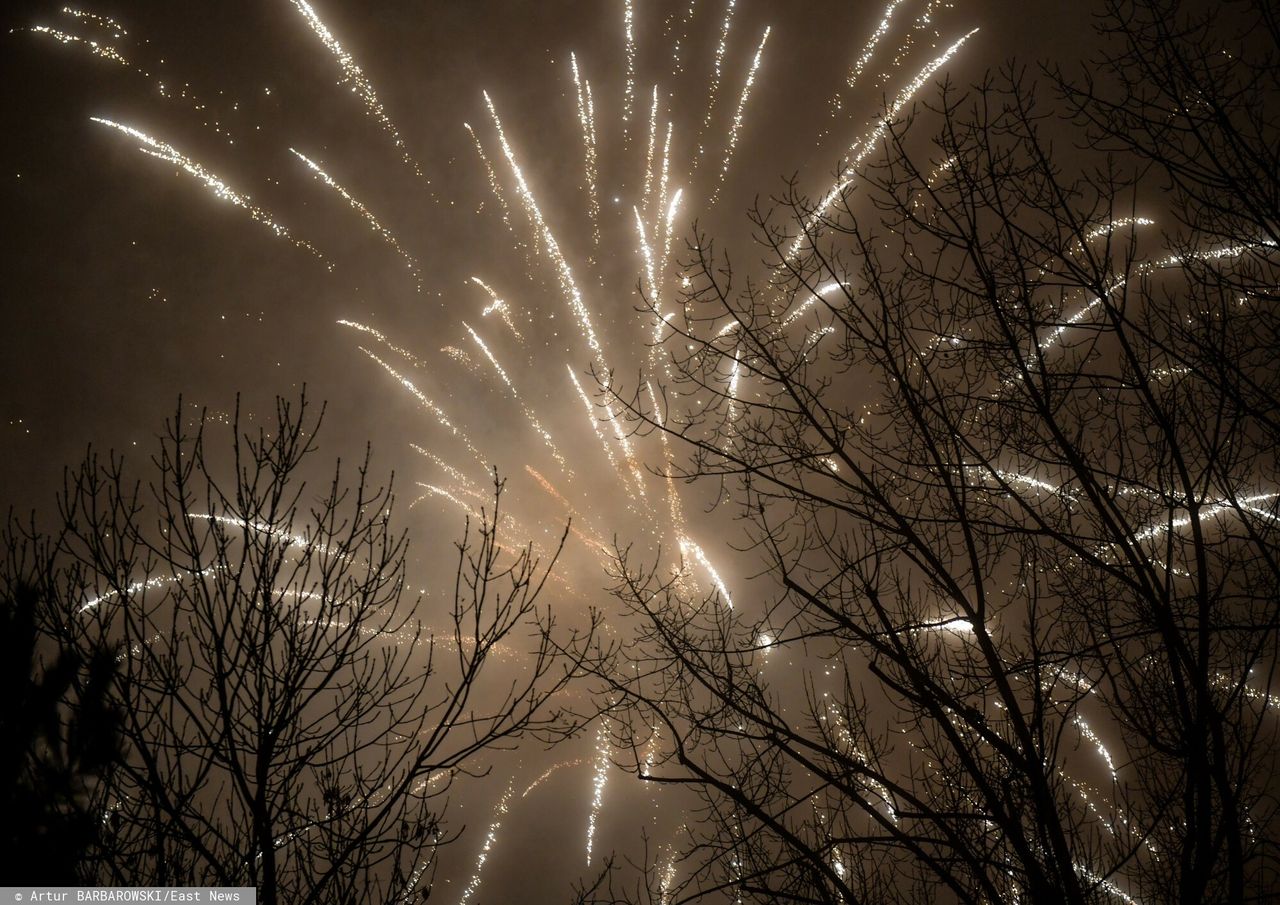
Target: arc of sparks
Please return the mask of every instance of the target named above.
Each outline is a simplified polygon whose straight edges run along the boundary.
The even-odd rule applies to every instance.
[[[762,60],[764,50],[771,31],[771,27],[766,27],[763,33],[747,75],[731,125],[725,153],[718,177],[717,185],[710,199],[711,206],[716,203],[728,172],[737,146],[744,117],[744,112]]]
[[[801,230],[787,251],[787,259],[793,259],[814,226],[842,194],[857,178],[859,168],[875,147],[878,139],[888,130],[889,126],[927,81],[953,57],[970,38],[981,29],[975,27],[948,47],[944,52],[932,60],[902,89],[889,109],[882,114],[869,132],[854,142],[847,153],[841,168],[841,176],[815,209],[805,220],[805,228]]]
[[[292,235],[288,229],[274,219],[270,213],[253,202],[249,196],[237,191],[198,162],[188,157],[171,145],[130,126],[103,117],[89,117],[92,121],[127,135],[141,142],[140,151],[177,166],[189,175],[203,183],[217,197],[243,209],[256,221],[270,229],[275,235],[308,252],[325,263],[327,268],[332,270],[332,266],[318,249],[310,243]]]
[[[343,74],[342,82],[348,82],[364,103],[368,115],[377,121],[392,140],[402,159],[420,178],[426,178],[418,163],[409,153],[399,131],[388,115],[372,84],[354,58],[335,37],[307,0],[290,0],[316,35],[336,59]]]
[[[337,193],[363,218],[370,228],[392,247],[407,263],[417,285],[417,289],[420,293],[423,287],[421,272],[417,260],[404,249],[396,236],[376,218],[374,214],[361,202],[352,195],[316,162],[290,146],[289,151],[305,164],[323,182],[331,189]]]

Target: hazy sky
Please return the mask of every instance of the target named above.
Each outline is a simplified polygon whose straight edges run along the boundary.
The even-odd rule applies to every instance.
[[[535,484],[528,466],[560,488],[601,537],[648,525],[649,504],[629,497],[627,468],[609,463],[568,372],[591,390],[589,370],[601,358],[631,382],[647,360],[648,326],[634,308],[646,265],[633,207],[641,207],[649,241],[663,228],[657,163],[645,204],[645,163],[653,85],[660,84],[659,133],[674,123],[666,203],[683,190],[656,280],[672,290],[682,243],[696,220],[748,269],[756,260],[744,214],[753,197],[781,191],[782,177],[797,172],[801,190],[817,193],[876,111],[942,50],[978,27],[945,70],[964,83],[1009,58],[1077,57],[1089,24],[1068,2],[935,4],[904,0],[850,90],[840,90],[885,10],[880,2],[739,2],[720,57],[724,0],[700,0],[686,30],[687,1],[636,5],[631,115],[626,122],[628,71],[622,2],[316,2],[315,11],[361,70],[387,121],[293,2],[114,3],[82,7],[117,22],[64,12],[56,2],[6,6],[0,76],[3,82],[4,341],[0,358],[0,502],[48,511],[63,468],[87,446],[148,451],[180,393],[187,405],[225,413],[239,391],[254,414],[304,384],[331,405],[322,445],[327,458],[374,446],[376,469],[398,471],[403,501],[452,486],[439,465],[411,448],[414,443],[475,476],[481,459],[512,476],[516,510],[529,522],[565,515]],[[565,890],[583,864],[584,833],[592,797],[593,750],[589,738],[558,758],[583,760],[547,782],[542,801],[514,809],[492,862],[492,892],[539,866],[549,890]],[[457,813],[472,829],[447,866],[454,891],[465,882],[496,800],[508,782],[521,791],[552,760],[537,752],[502,764]],[[592,320],[601,351],[594,351],[545,235],[531,221],[481,92],[488,91],[518,163]],[[663,807],[620,775],[608,789],[597,848],[635,843],[638,814]],[[569,51],[591,84],[596,128],[598,219],[594,221]],[[91,116],[135,129],[174,149],[254,204],[253,210],[215,197],[199,176],[138,150],[146,143]],[[420,543],[454,536],[462,516],[439,494],[406,515]],[[772,29],[738,130],[732,123],[765,26]],[[713,562],[729,556],[714,518],[698,534]],[[376,222],[316,176],[294,151],[319,164]],[[474,128],[501,188],[495,197],[465,122]],[[439,409],[427,408],[361,346],[408,379]],[[477,457],[441,421],[440,410],[481,452]],[[476,277],[494,290],[512,316],[508,325]],[[380,330],[387,344],[338,320]],[[686,506],[696,520],[703,499],[695,494]]]

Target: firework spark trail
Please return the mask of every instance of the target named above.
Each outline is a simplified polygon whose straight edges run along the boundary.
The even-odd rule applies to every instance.
[[[485,504],[493,501],[492,495],[474,494],[480,500],[475,506],[462,499],[450,489],[426,482],[416,482],[416,486],[422,488],[425,492],[410,504],[410,510],[422,502],[433,497],[444,499],[462,511],[470,520],[482,521],[485,517]],[[521,546],[526,544],[538,556],[554,551],[556,539],[553,535],[550,550],[544,548],[533,540],[536,533],[524,523],[505,513],[502,518],[501,530],[504,537],[514,537]],[[555,572],[548,575],[549,580],[559,585],[575,596],[580,596],[566,578]],[[543,535],[552,534],[544,523],[539,523],[538,527]],[[464,493],[471,493],[464,487],[453,488]]]
[[[459,901],[459,905],[466,905],[477,892],[481,884],[483,869],[495,846],[504,821],[509,812],[511,801],[514,794],[514,782],[511,782],[500,799],[487,833],[470,880]],[[553,764],[529,784],[520,795],[521,800],[526,797],[560,769],[579,765],[582,761],[575,759]]]
[[[671,891],[676,875],[676,853],[673,847],[669,847],[668,857],[661,875],[659,890],[659,905],[670,905],[671,897]]]
[[[499,115],[487,91],[483,95],[485,103],[490,113],[500,145],[511,169],[519,194],[532,225],[535,238],[539,240],[541,249],[551,258],[563,290],[582,331],[584,338],[601,373],[608,373],[603,356],[603,350],[596,334],[590,312],[578,288],[571,269],[544,217],[534,195],[529,187],[513,150],[507,139]]]
[[[517,187],[536,234],[540,235],[546,252],[551,258],[558,273],[562,289],[578,322],[594,360],[597,378],[602,381],[603,387],[608,392],[611,372],[604,358],[603,350],[596,334],[590,313],[573,277],[572,271],[545,219],[525,179],[512,148],[507,139],[495,107],[488,93],[484,91],[483,96],[492,118],[499,141],[516,181]],[[623,449],[624,457],[632,473],[634,483],[639,495],[644,496],[643,475],[628,436],[617,428],[617,414],[609,402],[604,407],[606,418],[613,428],[615,437]]]
[[[846,282],[836,281],[821,287],[807,299],[780,321],[779,329],[784,329],[792,325],[810,309],[816,306],[818,302],[837,290],[842,288],[847,289],[852,285]],[[732,325],[736,327],[736,322]]]
[[[647,290],[644,294],[648,304],[656,307],[658,303],[658,286],[655,269],[655,263],[652,248],[647,238],[644,222],[639,207],[633,208],[639,244],[641,248],[645,271],[644,272],[647,284]]]
[[[672,80],[683,72],[682,46],[687,37],[688,27],[695,13],[697,0],[690,0],[681,17],[681,31],[673,43],[672,56]]]
[[[677,537],[686,536],[688,529],[683,514],[679,495],[675,488],[674,475],[674,459],[658,399],[651,382],[646,381],[645,385],[654,417],[658,424],[663,454],[665,489],[669,507],[671,528]]]
[[[410,166],[418,177],[425,178],[420,166],[408,152],[405,143],[396,127],[387,114],[373,86],[353,57],[341,44],[323,22],[307,0],[290,0],[317,36],[337,60],[343,74],[342,82],[350,83],[365,105],[366,113],[377,121],[391,138],[404,163]]]
[[[63,14],[96,26],[112,33],[115,38],[128,36],[128,32],[120,22],[107,15],[94,13],[70,7],[64,7],[60,10]]]
[[[633,0],[623,0],[624,34],[624,51],[626,70],[622,119],[624,126],[624,146],[629,143],[629,127],[635,100],[636,46],[634,30],[634,11]]]
[[[845,79],[845,88],[852,90],[856,85],[863,71],[873,56],[877,46],[882,38],[888,33],[894,13],[901,4],[902,0],[891,0],[877,26]],[[839,96],[833,99],[833,104],[838,112]]]
[[[510,210],[493,166],[478,136],[472,126],[464,121],[463,126],[472,138],[476,150],[485,168],[489,188],[498,202],[504,223],[514,232],[514,228],[510,216]]]
[[[766,26],[747,75],[731,125],[727,144],[719,174],[717,185],[711,196],[710,204],[715,205],[718,199],[731,164],[737,145],[744,117],[744,112],[761,63],[765,46],[772,29]]]
[[[137,68],[121,53],[115,48],[93,39],[83,37],[59,30],[50,26],[36,25],[23,29],[13,29],[10,33],[22,30],[48,37],[65,45],[81,47],[87,52],[93,55],[113,62],[126,67],[144,76],[150,76],[147,72]]]
[[[574,507],[571,502],[560,493],[544,476],[527,463],[524,470],[532,477],[542,490],[563,506],[572,519],[576,519],[585,523],[590,527],[590,519]],[[598,530],[593,528],[590,537],[571,523],[570,531],[587,545],[601,553],[607,560],[611,560],[614,555],[614,550],[602,538]]]
[[[536,434],[541,438],[567,477],[573,479],[573,472],[555,444],[550,434],[541,424],[534,413],[524,402],[511,379],[487,345],[471,326],[464,321],[463,326],[488,360],[513,398],[520,407]]]
[[[500,318],[520,343],[524,345],[524,337],[514,324],[509,304],[491,287],[477,276],[471,276],[471,281],[482,288],[489,296],[491,300],[491,304],[482,310],[482,316],[486,317],[496,311]]]
[[[1105,761],[1112,784],[1118,783],[1117,771],[1115,764],[1110,753],[1103,743],[1101,739],[1080,713],[1076,712],[1074,716],[1074,722],[1081,735],[1093,744],[1101,757]]]
[[[410,351],[391,342],[389,338],[375,328],[356,322],[340,318],[336,323],[371,336],[390,350],[395,352],[403,357],[415,367],[426,370],[426,365]]]
[[[1280,517],[1275,512],[1261,507],[1255,504],[1280,498],[1280,493],[1271,492],[1233,499],[1220,500],[1210,503],[1199,510],[1199,521],[1203,522],[1225,513],[1250,513],[1270,521],[1279,521]],[[1188,515],[1152,525],[1133,534],[1134,541],[1147,540],[1163,536],[1171,531],[1191,525],[1192,517]]]
[[[436,454],[414,443],[409,443],[412,449],[431,461],[452,479],[468,494],[479,498],[484,496],[475,483],[459,469],[449,464]]]
[[[193,110],[203,115],[208,115],[210,106],[188,90],[185,85],[174,92],[162,78],[155,76],[147,69],[127,58],[118,47],[110,46],[96,39],[70,33],[51,26],[36,25],[26,28],[12,29],[10,33],[25,31],[50,38],[68,46],[77,47],[94,56],[117,63],[136,75],[150,81],[158,93],[167,100],[183,102]],[[110,17],[70,8],[64,7],[62,13],[81,22],[108,32],[113,40],[124,38],[129,34],[120,23]],[[203,124],[211,128],[231,145],[236,143],[227,126],[215,118],[212,122],[206,120]]]
[[[1232,245],[1210,250],[1186,254],[1174,253],[1158,260],[1141,262],[1135,269],[1140,277],[1146,277],[1161,269],[1174,268],[1185,268],[1190,262],[1207,262],[1229,257],[1237,257],[1264,248],[1272,247],[1271,243],[1265,240],[1255,244]],[[1072,327],[1082,322],[1089,313],[1106,302],[1106,297],[1114,295],[1128,284],[1129,278],[1118,276],[1107,290],[1105,296],[1096,296],[1049,333],[1046,338],[1037,342],[1040,352],[1047,351]],[[1111,231],[1106,224],[1086,235],[1086,240],[1092,240]],[[1150,222],[1137,217],[1130,221],[1126,219],[1116,223],[1116,229],[1123,225],[1143,225]]]
[[[1144,217],[1125,217],[1116,219],[1100,225],[1088,231],[1084,237],[1084,242],[1090,242],[1102,237],[1110,235],[1118,230],[1133,227],[1154,225],[1155,221]]]
[[[600,231],[600,209],[598,185],[598,164],[594,109],[589,81],[581,78],[576,54],[571,53],[570,57],[572,73],[576,91],[578,115],[583,135],[584,159],[584,181],[588,196],[588,214],[592,224],[594,245],[599,246],[601,240]]]
[[[593,792],[586,833],[586,866],[591,867],[594,843],[600,812],[603,806],[604,792],[608,777],[608,769],[611,763],[607,727],[602,719],[597,732],[596,749],[596,763],[592,785]]]
[[[475,372],[479,369],[471,357],[463,350],[451,345],[442,346],[440,351],[445,354],[458,363],[468,368],[471,372]]]
[[[940,32],[933,26],[935,14],[940,5],[951,6],[955,0],[928,0],[923,11],[916,17],[901,43],[897,46],[896,51],[889,67],[881,71],[876,80],[883,86],[892,78],[890,70],[898,69],[911,54],[917,34],[931,28],[933,41],[930,45],[936,47],[941,38]]]
[[[317,163],[294,148],[290,147],[290,151],[309,168],[331,189],[336,192],[363,218],[370,228],[392,247],[407,263],[416,283],[418,291],[422,291],[422,277],[417,260],[404,249],[395,235],[377,219],[373,213],[361,202],[352,195]]]
[[[464,432],[451,422],[443,410],[420,390],[412,381],[402,375],[373,352],[360,346],[359,350],[380,365],[429,411],[434,415],[440,425],[461,441],[481,466],[485,467],[484,458]]]
[[[82,604],[78,611],[82,613],[95,608],[107,601],[170,584],[185,582],[188,578],[203,577],[214,574],[218,571],[218,567],[210,567],[194,573],[180,573],[172,575],[157,576],[132,583],[121,589],[110,591],[89,599]]]
[[[413,508],[419,503],[433,496],[439,497],[447,500],[463,511],[466,515],[476,518],[480,517],[480,511],[448,490],[435,485],[424,482],[416,482],[416,486],[422,488],[427,492],[409,504],[409,509]]]
[[[670,358],[659,355],[663,338],[664,328],[671,326],[668,319],[671,315],[662,313],[656,285],[653,295],[649,301],[654,313],[652,341],[649,345],[647,356],[649,371],[656,374],[660,364],[663,375],[669,383],[673,380]],[[670,255],[670,244],[673,234],[674,221],[682,199],[683,189],[677,189],[667,206],[665,219],[661,221],[658,240],[660,251],[656,268],[657,272],[665,272]]]
[[[974,28],[951,45],[941,54],[928,63],[902,90],[888,110],[883,113],[869,132],[854,142],[847,153],[840,169],[842,174],[835,184],[805,221],[804,226],[787,251],[787,260],[793,259],[817,223],[843,193],[857,179],[859,167],[876,147],[878,141],[887,131],[890,125],[930,78],[950,60],[979,29]]]
[[[570,365],[566,364],[568,375],[585,408],[587,416],[592,428],[600,442],[610,465],[619,476],[623,477],[624,473],[614,453],[612,447],[600,427],[600,420],[597,416],[591,401]],[[631,488],[627,486],[627,491],[632,501],[636,501],[636,497]]]
[[[690,556],[701,566],[711,579],[713,584],[727,607],[732,608],[733,604],[732,598],[725,584],[701,547],[688,536],[679,538],[679,545],[683,556]]]
[[[725,15],[722,23],[713,65],[713,72],[709,87],[704,117],[699,134],[697,152],[694,162],[695,171],[705,150],[703,136],[710,125],[714,111],[722,77],[723,66],[737,0],[727,0]]]
[[[572,759],[554,764],[548,768],[527,786],[521,795],[522,799],[526,797],[548,779],[556,772],[565,767],[572,767],[581,765],[581,759]]]
[[[671,148],[674,124],[668,120],[662,156],[662,162],[658,184],[658,213],[669,209],[668,197],[669,185]],[[665,249],[662,256],[664,269],[670,229],[668,224],[659,220],[659,228],[657,242],[659,247]]]
[[[480,887],[482,870],[496,842],[498,833],[501,828],[503,820],[507,814],[514,787],[509,783],[507,788],[500,800],[489,828],[470,881],[465,888],[459,901],[459,905],[466,905]]]
[[[838,89],[829,102],[833,122],[844,109],[844,97],[845,91],[854,89],[865,68],[873,57],[879,42],[889,31],[894,13],[901,4],[903,0],[891,0],[884,12],[879,22],[864,46],[862,52],[855,61],[846,77],[844,86]],[[819,142],[829,134],[830,128],[825,128],[818,135]]]
[[[649,134],[647,148],[642,204],[646,212],[649,212],[651,206],[655,175],[655,157],[657,141],[659,104],[658,88],[655,84],[652,91],[652,100],[649,121]]]
[[[199,521],[205,521],[227,527],[243,528],[247,532],[251,531],[269,536],[277,536],[286,541],[288,545],[313,549],[326,557],[333,552],[333,548],[305,534],[289,533],[281,526],[259,521],[250,521],[240,517],[202,513],[189,513],[186,518]],[[350,557],[346,553],[343,558]]]
[[[333,270],[322,253],[307,241],[294,237],[287,228],[275,221],[267,211],[257,205],[247,196],[232,189],[226,182],[197,162],[189,158],[172,146],[132,127],[102,117],[89,117],[92,121],[123,133],[143,143],[142,152],[175,165],[191,176],[202,182],[218,198],[226,200],[243,209],[256,221],[267,227],[278,237],[284,239],[300,249],[306,250],[325,263],[328,269]]]

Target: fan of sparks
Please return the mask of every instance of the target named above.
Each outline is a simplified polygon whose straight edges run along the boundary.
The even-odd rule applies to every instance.
[[[668,558],[670,573],[690,590],[716,594],[722,606],[733,606],[731,584],[717,568],[714,544],[697,539],[673,471],[675,453],[663,434],[632,436],[607,392],[616,373],[641,373],[641,392],[659,419],[672,401],[659,396],[669,376],[660,348],[687,284],[677,254],[691,223],[714,207],[727,205],[736,161],[750,141],[753,97],[770,74],[774,29],[744,25],[738,0],[683,0],[642,31],[659,39],[642,49],[633,0],[621,0],[619,47],[605,60],[570,54],[562,62],[565,105],[546,114],[558,118],[564,156],[578,170],[572,192],[550,204],[527,159],[501,85],[475,89],[475,115],[461,124],[474,151],[474,172],[490,196],[477,214],[502,234],[524,278],[486,271],[486,255],[448,301],[457,316],[450,334],[426,348],[353,318],[337,322],[365,358],[370,386],[400,389],[419,404],[425,418],[420,441],[410,445],[423,464],[414,506],[441,506],[477,515],[491,494],[492,439],[470,429],[467,407],[432,396],[430,375],[471,382],[519,428],[506,438],[526,459],[514,484],[515,514],[504,527],[508,538],[548,549],[568,521],[573,535],[570,575],[597,575],[614,557],[614,537],[630,531]],[[851,36],[848,75],[831,92],[827,115],[812,128],[815,146],[840,164],[835,182],[822,188],[816,218],[838,200],[875,149],[885,128],[978,32],[969,26],[942,33],[943,0],[890,0],[867,36]],[[92,121],[237,207],[275,239],[292,244],[332,271],[322,245],[216,173],[186,149],[104,113]],[[307,0],[291,0],[301,28],[330,59],[339,85],[353,93],[373,129],[400,159],[404,178],[441,190],[417,158],[366,71]],[[67,7],[57,22],[30,27],[37,36],[81,49],[148,82],[167,102],[204,112],[206,104],[187,86],[174,90],[138,57],[141,48],[122,24],[104,15]],[[599,857],[598,827],[610,776],[609,734],[602,725],[593,735],[594,754],[541,770],[519,799],[514,777],[502,795],[461,900],[474,898],[510,812],[560,765],[590,765],[590,787],[584,808],[586,865]],[[427,276],[408,236],[400,235],[310,151],[285,143],[303,177],[350,209],[353,228],[370,230],[401,263],[409,291],[422,292]],[[1094,729],[1079,715],[1076,726],[1115,777],[1115,762]],[[941,621],[938,628],[961,639],[974,628],[961,620]],[[858,116],[853,103],[860,91],[884,99]],[[228,126],[206,120],[220,141],[236,144]],[[671,858],[659,873],[665,895],[676,872]],[[1035,477],[1009,474],[1000,479],[1037,488]],[[800,305],[781,322],[786,328],[806,312]],[[1107,881],[1105,891],[1127,901],[1125,891]],[[727,377],[731,395],[739,390],[737,371]],[[561,578],[566,595],[580,594]],[[644,82],[641,72],[663,76]]]

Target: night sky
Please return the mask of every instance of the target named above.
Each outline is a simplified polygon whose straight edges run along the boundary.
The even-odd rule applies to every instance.
[[[414,541],[415,582],[431,597],[449,592],[453,575],[437,573],[432,550],[446,547],[461,529],[460,491],[418,445],[484,484],[480,458],[510,477],[513,511],[539,540],[562,525],[568,510],[538,487],[527,465],[555,485],[598,538],[670,546],[672,526],[626,492],[626,472],[610,466],[566,371],[573,371],[590,394],[594,358],[551,255],[531,225],[481,92],[488,90],[528,185],[589,307],[605,361],[628,381],[646,364],[648,331],[635,290],[645,271],[632,209],[643,197],[652,85],[663,84],[659,122],[674,122],[668,199],[684,190],[657,280],[669,291],[679,279],[679,252],[695,221],[748,269],[758,261],[744,213],[754,197],[777,193],[792,172],[805,192],[821,193],[851,142],[922,67],[973,28],[980,28],[938,74],[969,82],[1008,58],[1077,60],[1089,38],[1089,20],[1053,0],[1018,3],[905,1],[837,114],[830,104],[885,10],[880,2],[739,3],[734,11],[709,124],[703,129],[726,4],[701,0],[686,31],[679,75],[673,77],[673,47],[688,3],[636,3],[634,101],[624,129],[627,69],[622,2],[317,2],[313,9],[367,78],[411,163],[293,2],[115,3],[83,6],[127,30],[44,3],[7,4],[3,16],[3,269],[4,341],[0,364],[0,502],[50,515],[64,466],[78,462],[87,447],[122,450],[141,466],[180,394],[189,417],[203,407],[222,419],[240,394],[253,417],[269,414],[273,397],[299,392],[329,403],[321,458],[358,457],[372,443],[375,474],[396,473],[403,522]],[[490,893],[524,884],[534,864],[547,895],[559,895],[585,868],[582,845],[593,792],[594,737],[559,752],[531,750],[497,759],[491,778],[462,790],[455,815],[470,831],[445,858],[440,878],[459,891],[470,875],[495,803],[509,783],[519,793],[551,763],[573,761],[511,815],[486,869]],[[696,488],[684,502],[690,533],[733,595],[751,596],[732,549],[733,523]],[[596,851],[635,846],[640,813],[666,806],[618,772],[606,789]],[[171,163],[139,152],[140,141],[90,117],[126,125],[172,146],[244,195],[306,248],[284,238]],[[593,235],[570,51],[593,89],[598,154],[599,245]],[[577,540],[568,551],[566,606],[609,605],[591,553]],[[746,76],[766,25],[771,30],[718,199],[711,206]],[[478,458],[361,346],[415,384],[481,451]],[[127,66],[29,29],[37,25],[96,41],[127,59]],[[318,164],[387,231],[381,234],[347,199],[315,177],[291,148]],[[498,200],[465,123],[471,123],[501,184]],[[507,326],[474,276],[494,289],[513,316]],[[483,340],[516,389],[507,388],[476,338]],[[534,419],[553,437],[564,464],[534,430]],[[379,331],[388,341],[345,325],[341,319]]]

